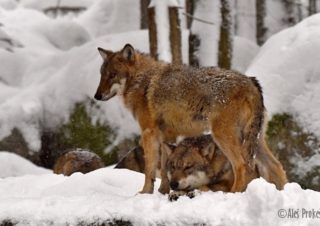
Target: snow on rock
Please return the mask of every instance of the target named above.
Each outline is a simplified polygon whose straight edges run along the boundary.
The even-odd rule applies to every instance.
[[[35,165],[29,161],[18,155],[14,153],[4,151],[0,151],[0,178],[13,177],[28,175],[48,174],[52,173],[52,171]]]
[[[69,177],[51,174],[41,175],[32,175],[20,177],[0,179],[0,221],[7,220],[25,225],[63,225],[67,223],[72,226],[81,223],[97,223],[115,219],[129,221],[135,225],[192,225],[196,224],[215,225],[316,225],[320,223],[320,218],[302,218],[302,208],[309,210],[319,210],[320,193],[310,190],[304,190],[296,183],[287,184],[283,191],[276,190],[274,186],[261,179],[257,179],[250,183],[246,192],[240,193],[204,192],[191,199],[181,196],[177,202],[169,202],[167,195],[161,195],[157,191],[153,194],[136,194],[143,185],[144,175],[124,169],[103,168],[87,174],[76,173]],[[287,211],[291,209],[298,210],[300,215],[299,219],[281,218],[277,215],[280,209]],[[159,185],[159,180],[156,180],[156,190]]]
[[[136,1],[128,0],[98,0],[82,14],[75,20],[88,30],[95,37],[97,37],[105,35],[109,35],[113,33],[118,33],[136,30],[140,29],[140,8]]]
[[[256,76],[261,83],[264,91],[265,103],[268,112],[272,114],[284,112],[288,112],[294,115],[305,129],[320,136],[320,93],[319,89],[320,85],[320,66],[317,59],[320,59],[320,13],[304,20],[295,26],[287,29],[273,36],[265,43],[247,71],[247,75]]]

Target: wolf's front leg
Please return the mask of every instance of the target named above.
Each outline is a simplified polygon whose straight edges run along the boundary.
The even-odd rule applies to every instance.
[[[170,191],[169,180],[168,178],[166,165],[167,163],[167,157],[168,159],[167,153],[164,149],[163,151],[164,146],[162,143],[160,148],[161,160],[160,165],[161,171],[161,183],[159,188],[158,191],[163,194],[168,194]]]
[[[159,157],[159,143],[157,135],[154,129],[147,129],[143,131],[142,136],[142,145],[144,150],[145,166],[145,179],[144,186],[141,192],[139,193],[153,193],[156,170],[157,165]]]

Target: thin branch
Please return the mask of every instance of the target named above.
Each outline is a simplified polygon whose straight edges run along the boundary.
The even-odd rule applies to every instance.
[[[211,25],[215,25],[213,24],[215,23],[208,21],[195,17],[192,15],[188,13],[182,12],[182,16],[183,15],[187,17],[194,19],[192,20],[197,20],[197,21]]]

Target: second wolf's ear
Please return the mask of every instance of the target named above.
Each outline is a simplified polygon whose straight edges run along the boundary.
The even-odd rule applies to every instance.
[[[134,62],[135,58],[135,51],[133,47],[130,44],[126,44],[122,50],[121,52],[124,59],[125,59],[131,62]]]
[[[173,149],[168,145],[164,143],[162,143],[161,146],[161,152],[167,155],[168,156],[169,156],[173,153]]]
[[[212,160],[213,156],[215,152],[215,145],[212,143],[210,144],[206,147],[201,150],[202,155],[206,157],[210,160]]]
[[[104,48],[99,47],[97,48],[100,54],[103,59],[103,60],[107,60],[108,59],[108,55],[109,56],[113,53],[111,51],[103,49]]]

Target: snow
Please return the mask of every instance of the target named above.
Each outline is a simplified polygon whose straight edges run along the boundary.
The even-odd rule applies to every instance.
[[[55,0],[47,0],[43,1],[33,0],[20,0],[21,3],[20,4],[25,7],[39,10],[43,10],[51,7],[55,7],[57,6],[59,1]],[[91,0],[76,0],[78,1],[70,0],[61,0],[59,5],[61,6],[68,7],[89,7],[95,1]],[[7,1],[9,0],[5,0]]]
[[[255,17],[256,19],[255,12],[255,0],[236,0],[238,1],[233,1],[234,3],[234,8],[231,10],[234,10],[234,20],[235,26],[234,31],[235,35],[245,38],[249,40],[254,41],[256,40],[256,24]]]
[[[298,218],[300,219],[282,219],[278,217],[278,209],[288,210],[291,208],[296,209],[319,210],[320,193],[310,190],[302,190],[298,184],[292,183],[286,185],[283,191],[276,190],[274,185],[269,184],[261,178],[251,182],[245,193],[204,192],[191,199],[182,196],[177,202],[169,202],[168,197],[157,192],[153,194],[137,194],[144,181],[144,175],[129,170],[105,168],[86,174],[76,173],[69,177],[51,174],[37,175],[28,175],[20,177],[0,179],[0,222],[4,220],[10,220],[21,225],[63,225],[67,223],[72,226],[81,223],[101,223],[108,220],[119,219],[131,222],[135,225],[192,225],[196,224],[219,225],[314,225],[320,224],[320,219]],[[156,180],[156,189],[160,181]]]
[[[201,41],[200,46],[198,53],[199,58],[199,62],[201,66],[217,66],[218,62],[218,43],[220,31],[220,5],[219,1],[204,0],[197,2],[197,6],[194,13],[194,17],[210,22],[214,22],[214,24],[210,24],[201,22],[194,20],[191,26],[191,32],[198,35]]]
[[[178,2],[175,0],[152,0],[150,4],[149,5],[150,8],[153,7],[155,8],[155,18],[157,33],[157,43],[158,59],[167,62],[171,62],[172,60],[171,50],[169,38],[170,29],[169,20],[169,14],[168,7],[170,7],[175,6],[175,7],[179,6]]]
[[[232,69],[244,73],[252,61],[259,51],[260,47],[254,42],[242,37],[238,36],[234,36],[233,38],[233,42],[232,65]]]
[[[295,26],[287,29],[271,37],[261,49],[249,68],[246,73],[248,75],[256,76],[261,83],[264,91],[265,103],[268,112],[272,115],[276,113],[288,112],[294,115],[300,123],[307,131],[312,132],[318,136],[320,135],[320,93],[319,89],[320,83],[320,67],[316,59],[320,59],[320,13],[304,20]]]
[[[0,151],[0,180],[1,182],[1,178],[14,177],[22,176],[27,175],[33,175],[48,174],[52,173],[52,171],[35,165],[29,161],[17,155],[17,154],[4,151]]]
[[[111,34],[131,31],[135,30],[139,30],[140,26],[140,8],[136,1],[128,0],[98,0],[87,10],[77,18],[75,20],[90,32],[94,37],[98,37]],[[124,4],[127,7],[123,7]]]

